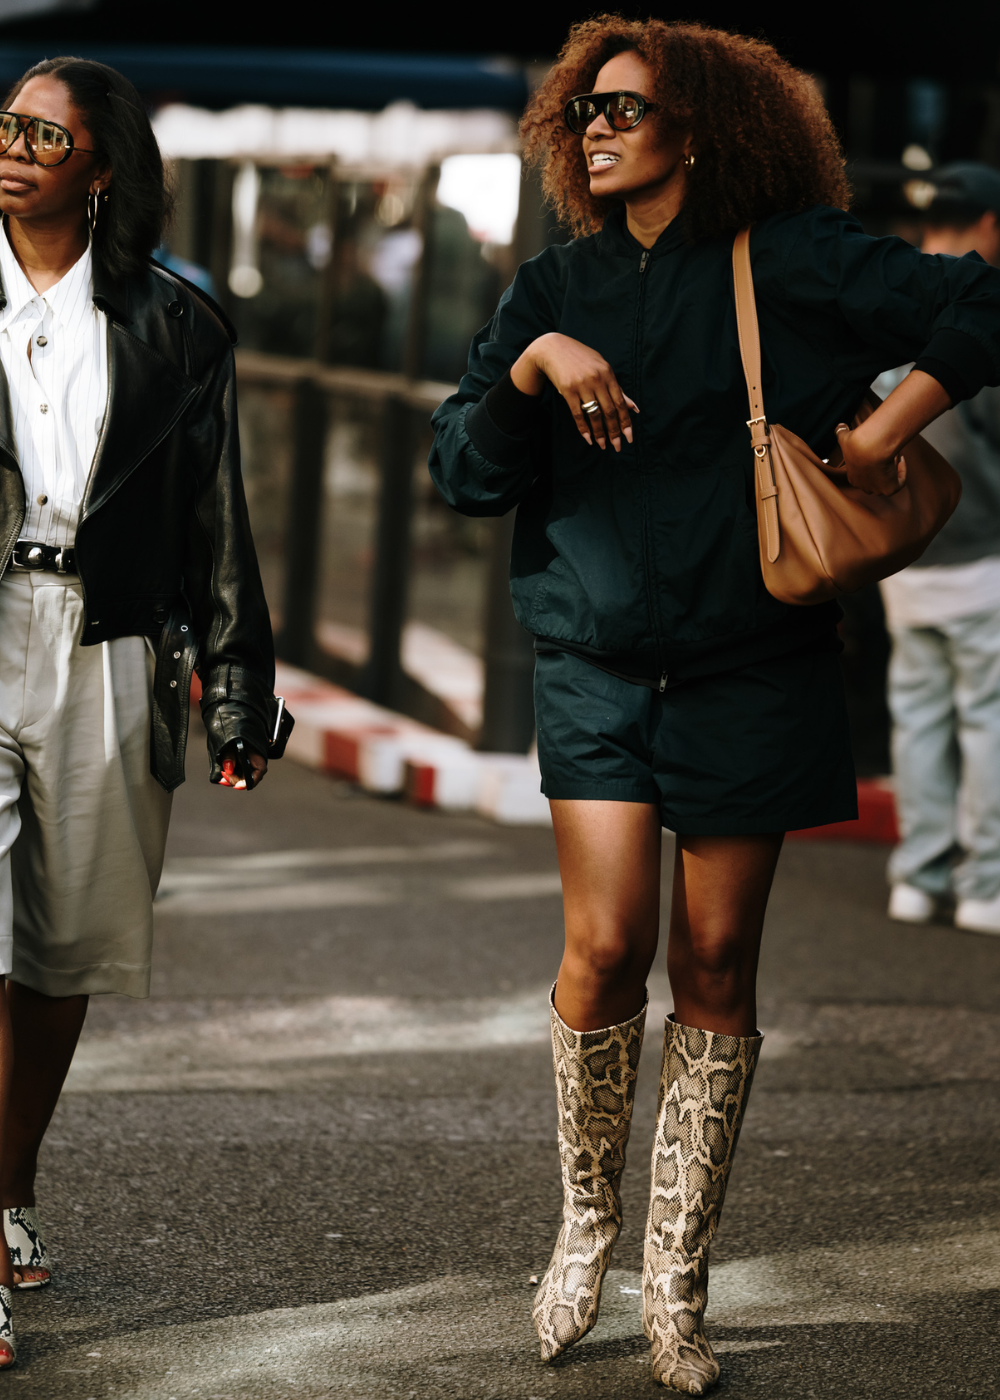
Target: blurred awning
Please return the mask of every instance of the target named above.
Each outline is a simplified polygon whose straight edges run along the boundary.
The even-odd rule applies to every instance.
[[[153,124],[162,153],[168,158],[247,158],[260,163],[336,159],[343,168],[369,172],[396,170],[405,167],[420,169],[432,161],[460,153],[501,153],[518,151],[516,120],[509,112],[488,108],[436,111],[421,109],[406,101],[397,101],[379,113],[298,107],[281,109],[248,104],[221,111],[211,111],[177,103],[166,103],[154,113]]]
[[[409,55],[377,53],[155,45],[93,45],[55,39],[47,43],[27,42],[0,44],[0,85],[9,86],[34,62],[68,52],[109,64],[127,76],[153,106],[172,100],[220,110],[240,103],[378,111],[401,99],[425,109],[448,110],[490,107],[519,113],[528,94],[524,68],[513,61],[495,58]]]

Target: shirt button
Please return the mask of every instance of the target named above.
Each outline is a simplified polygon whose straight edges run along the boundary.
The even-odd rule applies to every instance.
[[[47,505],[49,497],[43,493],[38,495],[36,499],[38,504],[41,506]]]
[[[48,411],[48,405],[44,403],[40,405],[40,409],[41,413],[46,414]]]
[[[36,344],[40,347],[46,346],[48,342],[46,337],[43,335],[39,335],[36,339]]]

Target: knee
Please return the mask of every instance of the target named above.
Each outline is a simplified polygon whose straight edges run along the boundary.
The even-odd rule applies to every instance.
[[[680,977],[708,984],[724,983],[740,977],[746,960],[746,948],[744,940],[720,930],[714,931],[704,930],[698,935],[683,940],[671,938],[668,952],[668,971],[672,979]]]
[[[605,987],[619,984],[633,978],[642,963],[643,978],[646,970],[640,951],[626,929],[616,926],[590,930],[587,937],[574,939],[571,947],[567,947],[567,959],[573,964],[576,975],[592,985]]]

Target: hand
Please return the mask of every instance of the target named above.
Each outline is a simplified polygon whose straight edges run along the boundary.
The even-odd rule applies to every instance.
[[[610,365],[595,351],[573,338],[557,333],[548,333],[535,340],[512,367],[511,378],[516,388],[533,396],[539,395],[544,387],[544,379],[548,379],[567,402],[579,432],[591,447],[595,441],[603,451],[609,437],[616,452],[620,452],[622,436],[632,443],[632,424],[629,410],[638,413],[638,408],[623,392]],[[581,405],[594,401],[600,405],[600,412],[585,413]]]
[[[843,454],[849,484],[869,494],[891,496],[901,490],[906,481],[906,463],[901,453],[886,458],[876,444],[871,444],[866,440],[870,435],[863,431],[872,420],[868,420],[853,431],[847,424],[839,424],[836,429],[837,440]]]
[[[246,781],[237,777],[234,745],[227,745],[222,754],[221,758],[222,776],[219,780],[218,785],[230,787],[239,790],[246,790]],[[268,764],[266,759],[254,751],[246,750],[253,771],[254,779],[254,787],[258,785],[267,772]]]
[[[870,494],[892,495],[901,489],[906,480],[906,468],[903,456],[907,444],[931,422],[952,405],[946,390],[934,377],[915,368],[872,413],[854,430],[842,423],[836,429],[850,484]]]

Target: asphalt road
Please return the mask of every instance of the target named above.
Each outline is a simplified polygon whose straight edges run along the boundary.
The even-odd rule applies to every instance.
[[[665,1393],[650,1380],[638,1290],[666,977],[656,969],[625,1189],[626,1219],[596,1331],[554,1368],[541,1365],[530,1320],[531,1274],[543,1271],[557,1230],[560,1204],[545,996],[560,956],[560,903],[551,835],[379,802],[284,762],[251,797],[208,788],[200,751],[177,798],[158,923],[152,999],[97,999],[43,1156],[39,1198],[55,1255],[56,1285],[16,1299],[20,1365],[0,1385],[38,1400],[278,1400],[321,1397],[403,1397],[407,1400],[631,1400]],[[769,916],[761,978],[765,1048],[713,1258],[710,1331],[724,1368],[720,1395],[745,1400],[1000,1395],[1000,1166],[1000,939],[888,923],[882,849],[801,843],[784,850]]]

